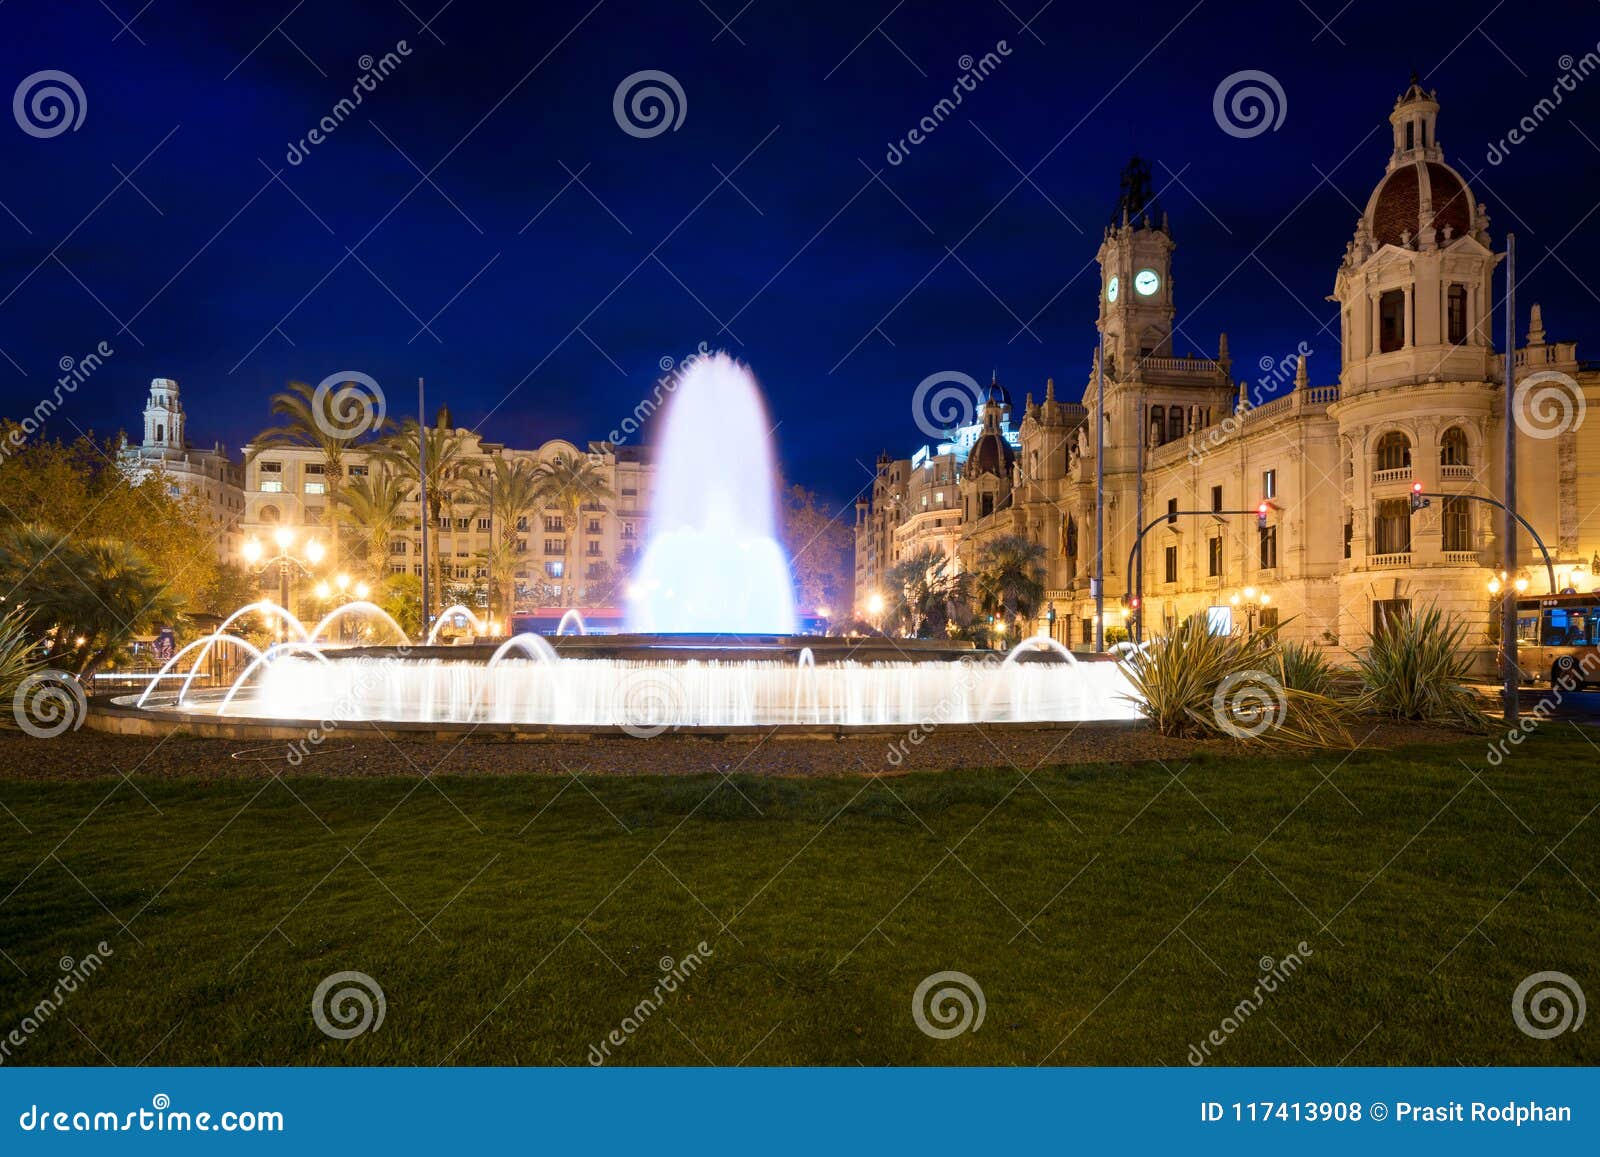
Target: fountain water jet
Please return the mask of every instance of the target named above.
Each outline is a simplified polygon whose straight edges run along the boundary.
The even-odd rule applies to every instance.
[[[463,604],[454,604],[439,614],[427,634],[425,641],[427,645],[433,645],[439,632],[454,614],[465,614],[472,623],[475,633],[479,635],[487,634],[488,623]]]
[[[402,647],[410,645],[409,637],[397,621],[382,608],[369,601],[354,601],[342,605],[330,612],[319,621],[309,635],[307,642],[316,643],[325,629],[335,621],[353,614],[360,614],[375,618],[389,627]]]
[[[575,609],[568,609],[562,617],[555,632],[558,637],[566,633],[569,625],[575,626],[577,635],[587,636],[587,626],[580,612]]]
[[[721,352],[697,359],[681,376],[665,413],[665,433],[659,444],[649,540],[629,595],[628,626],[641,633],[728,633],[792,635],[796,628],[793,586],[785,554],[777,542],[774,503],[775,472],[767,413],[755,381],[746,367]]]

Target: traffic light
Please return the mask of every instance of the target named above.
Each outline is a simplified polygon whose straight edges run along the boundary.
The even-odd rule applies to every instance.
[[[1413,483],[1411,490],[1411,511],[1415,512],[1431,505],[1431,499],[1422,495],[1423,484],[1421,481]]]
[[[1265,529],[1267,525],[1267,519],[1271,506],[1269,502],[1261,502],[1257,508],[1257,516],[1258,528]]]

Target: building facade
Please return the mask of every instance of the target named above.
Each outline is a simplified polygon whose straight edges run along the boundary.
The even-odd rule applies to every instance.
[[[1271,373],[1288,387],[1265,399],[1232,380],[1226,333],[1211,357],[1174,356],[1173,234],[1142,172],[1130,166],[1118,214],[1099,246],[1099,335],[1081,407],[1028,399],[1020,417],[1016,458],[970,458],[957,468],[958,522],[938,528],[959,564],[970,567],[983,543],[1001,534],[1021,534],[1046,550],[1048,599],[1038,626],[1079,650],[1095,645],[1096,468],[1104,473],[1104,633],[1116,639],[1136,614],[1146,634],[1194,613],[1238,630],[1280,622],[1286,637],[1337,648],[1359,647],[1385,615],[1431,602],[1467,621],[1472,651],[1488,661],[1495,646],[1493,579],[1540,594],[1551,586],[1539,547],[1523,532],[1514,558],[1505,558],[1498,509],[1476,499],[1502,496],[1504,352],[1493,345],[1495,252],[1486,210],[1437,144],[1437,98],[1414,83],[1392,107],[1392,150],[1334,273],[1331,299],[1340,307],[1337,378],[1317,385],[1304,347],[1281,358]],[[1535,304],[1512,356],[1517,410],[1517,506],[1551,551],[1557,590],[1590,591],[1600,575],[1600,423],[1582,421],[1588,403],[1600,400],[1600,372],[1578,361],[1575,343],[1551,339]],[[884,457],[869,501],[858,510],[858,602],[880,592],[884,573],[908,543],[917,465]],[[1009,418],[1009,400],[991,389],[978,402],[980,423]],[[1410,493],[1417,483],[1432,501],[1413,513]]]
[[[646,447],[593,442],[586,448],[555,438],[534,449],[519,449],[486,440],[474,431],[459,429],[462,446],[437,526],[430,529],[429,549],[437,552],[445,591],[471,604],[486,606],[490,534],[503,535],[506,527],[470,498],[470,480],[490,468],[493,458],[549,462],[559,453],[590,456],[616,498],[584,510],[570,529],[555,508],[519,518],[516,526],[515,611],[558,605],[574,596],[580,605],[620,606],[623,582],[644,542],[653,471]],[[186,439],[187,417],[175,379],[153,379],[144,412],[143,439],[136,445],[123,436],[118,464],[134,480],[160,474],[174,494],[201,499],[211,517],[218,560],[248,566],[244,545],[254,539],[273,555],[275,536],[285,528],[300,547],[311,540],[330,545],[333,511],[321,453],[308,446],[243,447],[236,459],[220,443],[206,451],[191,446]],[[341,523],[344,558],[324,557],[316,567],[318,578],[344,573],[374,581],[388,574],[422,575],[421,508],[412,486],[383,559],[363,558],[356,543],[362,536],[347,511]],[[352,480],[386,468],[371,446],[356,445],[345,454],[344,470]],[[276,565],[261,571],[262,594],[276,598],[280,587]],[[299,611],[299,582],[291,590],[291,610]],[[452,420],[446,408],[434,423],[449,428]]]

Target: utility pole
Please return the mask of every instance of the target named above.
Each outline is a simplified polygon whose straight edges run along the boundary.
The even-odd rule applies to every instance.
[[[1503,485],[1505,509],[1502,521],[1503,555],[1508,573],[1515,573],[1518,559],[1516,504],[1516,464],[1517,434],[1514,399],[1515,383],[1515,234],[1507,233],[1506,273],[1507,277],[1504,366],[1505,375],[1502,419],[1504,428],[1504,480]],[[1517,602],[1514,587],[1509,586],[1502,593],[1501,622],[1502,694],[1505,723],[1515,726],[1518,721],[1520,671],[1517,662]]]
[[[1105,416],[1104,383],[1105,336],[1102,325],[1096,369],[1096,474],[1095,493],[1096,509],[1095,532],[1095,569],[1093,582],[1095,607],[1095,653],[1104,653],[1104,577],[1103,570],[1105,505],[1104,500],[1104,423]]]
[[[1136,525],[1142,526],[1144,522],[1144,481],[1145,441],[1150,429],[1145,410],[1145,396],[1142,390],[1138,397],[1138,416],[1135,426],[1137,462],[1136,479]],[[1134,600],[1130,634],[1134,643],[1142,643],[1142,614],[1143,604],[1142,595],[1143,563],[1141,551],[1139,558],[1139,569],[1133,576]]]
[[[418,377],[419,419],[419,509],[421,529],[422,569],[422,630],[425,639],[429,628],[430,593],[429,589],[428,504],[426,473],[426,423],[424,393],[424,378]]]

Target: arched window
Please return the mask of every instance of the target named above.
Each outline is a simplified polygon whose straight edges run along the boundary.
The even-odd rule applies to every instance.
[[[1065,552],[1068,557],[1076,557],[1078,550],[1078,528],[1075,518],[1068,516],[1066,520],[1065,533]]]
[[[274,506],[269,505],[261,508],[260,513],[261,522],[274,524],[280,522],[280,511]]]
[[[1446,466],[1469,466],[1469,449],[1466,434],[1460,427],[1451,427],[1442,434],[1440,445],[1440,464]]]
[[[1167,439],[1165,416],[1166,412],[1164,406],[1156,405],[1151,408],[1150,416],[1151,434],[1151,442],[1155,445],[1163,445]]]
[[[1411,445],[1408,437],[1400,431],[1390,431],[1382,436],[1377,445],[1377,469],[1382,471],[1406,468],[1411,467]]]
[[[155,428],[155,440],[158,444],[164,440],[164,427],[162,424],[158,423]]]
[[[1181,406],[1174,405],[1170,407],[1168,421],[1168,436],[1170,440],[1177,440],[1183,436],[1185,423],[1184,412]]]

